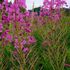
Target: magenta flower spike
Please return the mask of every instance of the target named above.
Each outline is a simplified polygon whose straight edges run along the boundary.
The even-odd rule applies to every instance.
[[[67,3],[65,2],[65,0],[44,0],[42,9],[41,9],[43,12],[40,13],[40,15],[48,15],[48,17],[50,17],[50,18],[55,18],[56,17],[56,19],[58,19],[59,20],[60,17],[60,10],[63,5],[65,4],[66,5]],[[55,11],[55,15],[53,11]],[[45,11],[44,11],[45,10]]]

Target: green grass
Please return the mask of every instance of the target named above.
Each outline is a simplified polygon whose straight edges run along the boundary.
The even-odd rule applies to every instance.
[[[64,67],[65,62],[66,63],[70,64],[70,17],[64,16],[60,21],[54,24],[54,22],[46,22],[46,24],[45,25],[39,26],[35,25],[35,27],[32,34],[36,39],[37,40],[36,43],[30,46],[30,50],[28,54],[27,53],[26,57],[19,56],[21,55],[19,54],[23,55],[22,54],[21,48],[20,50],[21,52],[18,52],[18,54],[14,56],[13,53],[14,47],[11,45],[5,47],[1,47],[0,45],[0,70],[22,70],[23,67],[25,68],[23,70],[70,70],[70,67]],[[25,61],[25,63],[24,63],[21,61]],[[12,27],[10,24],[10,28]]]

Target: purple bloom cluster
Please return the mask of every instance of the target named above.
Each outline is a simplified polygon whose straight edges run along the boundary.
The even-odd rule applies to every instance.
[[[57,20],[60,18],[60,11],[61,7],[65,4],[66,5],[68,4],[64,1],[66,0],[44,0],[43,5],[43,7],[41,9],[42,13],[41,11],[40,13],[42,16],[47,15],[51,18],[53,19],[53,18]]]
[[[8,45],[8,43],[11,43],[11,45],[13,41],[14,43],[13,44],[16,49],[20,48],[24,51],[22,52],[26,52],[30,49],[27,47],[24,46],[26,45],[30,45],[36,42],[35,38],[31,35],[32,30],[31,29],[32,23],[31,25],[30,21],[29,21],[25,18],[28,18],[30,14],[29,13],[28,11],[23,12],[25,13],[21,12],[21,8],[26,8],[25,0],[24,1],[22,0],[14,0],[16,1],[12,4],[11,4],[4,2],[1,4],[0,3],[1,16],[2,16],[0,20],[1,20],[0,27],[0,33],[1,33],[0,37],[3,42],[5,45],[4,46]]]

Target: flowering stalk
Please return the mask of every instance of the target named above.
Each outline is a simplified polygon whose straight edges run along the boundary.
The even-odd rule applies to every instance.
[[[63,4],[67,5],[67,3],[63,0],[44,0],[43,5],[43,7],[41,9],[42,12],[43,11],[43,13],[41,12],[41,15],[48,15],[51,19],[55,18],[53,19],[59,20],[60,16],[60,12],[61,6],[65,5]],[[46,10],[44,11],[42,10]]]
[[[1,11],[1,16],[2,16],[0,20],[1,20],[0,23],[0,35],[1,33],[0,37],[2,44],[3,47],[5,47],[9,44],[15,45],[14,46],[15,50],[17,50],[18,54],[16,55],[19,55],[19,59],[21,64],[22,64],[21,66],[19,67],[21,68],[22,65],[22,67],[23,67],[23,63],[25,67],[25,54],[29,51],[29,47],[25,45],[30,45],[34,43],[35,43],[35,39],[31,34],[31,30],[32,32],[31,27],[31,23],[25,19],[30,15],[28,11],[23,12],[25,13],[21,12],[21,9],[19,8],[26,8],[26,5],[24,0],[22,3],[22,0],[18,1],[20,0],[14,0],[16,1],[12,4],[9,4],[4,1],[1,5],[0,3],[0,7],[2,8],[0,8],[2,12]]]

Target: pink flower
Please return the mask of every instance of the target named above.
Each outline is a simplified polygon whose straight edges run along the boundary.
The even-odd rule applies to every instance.
[[[6,29],[8,30],[4,30],[6,31],[2,33],[1,37],[7,41],[12,42],[12,35],[9,34],[10,30]]]
[[[6,35],[6,39],[10,42],[12,42],[12,35],[8,34]]]
[[[23,48],[23,51],[24,53],[29,51],[29,48]]]
[[[58,19],[59,21],[60,17],[57,13],[53,18],[57,21]]]
[[[0,3],[0,11],[2,9],[2,5]]]
[[[14,47],[17,48],[19,48],[18,43],[18,39],[15,39],[14,43]]]
[[[26,7],[26,0],[15,0],[14,4],[15,3],[16,3],[21,7],[27,8]]]
[[[23,40],[22,43],[24,46],[26,44],[26,40]]]
[[[8,0],[3,0],[6,2],[8,2]]]
[[[26,27],[31,27],[32,25],[30,23],[26,23]]]
[[[31,31],[31,29],[29,28],[25,28],[25,31],[28,33],[32,32]]]
[[[3,28],[3,26],[1,22],[0,24],[0,32],[2,32]]]
[[[35,38],[32,36],[28,36],[28,44],[31,44],[36,42]]]

